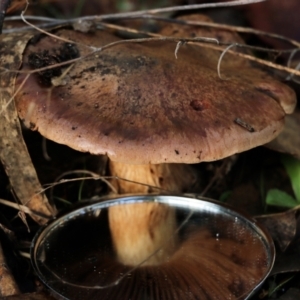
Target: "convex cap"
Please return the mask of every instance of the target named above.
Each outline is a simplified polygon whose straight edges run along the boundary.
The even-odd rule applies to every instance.
[[[177,60],[174,54],[176,43],[163,41],[153,41],[145,43],[122,43],[90,55],[73,64],[63,77],[62,75],[68,66],[58,67],[31,75],[16,97],[16,103],[20,118],[47,138],[66,145],[80,151],[87,151],[94,154],[107,154],[112,160],[134,164],[161,163],[193,163],[216,160],[244,151],[268,142],[277,136],[284,126],[285,114],[292,112],[296,104],[295,93],[287,86],[271,77],[265,72],[228,53],[224,57],[220,68],[226,80],[219,79],[217,71],[217,65],[221,52],[197,45],[184,44],[179,50]],[[48,36],[41,36],[38,41],[30,44],[25,51],[22,71],[37,69],[91,53],[90,49],[84,45],[99,47],[121,39],[102,30],[87,34],[65,29],[55,31],[56,35],[75,42],[70,44]],[[17,79],[17,88],[24,80],[26,73],[21,73]]]

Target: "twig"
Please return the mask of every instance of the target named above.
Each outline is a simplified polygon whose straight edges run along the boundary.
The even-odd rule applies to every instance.
[[[83,21],[96,21],[113,20],[117,20],[136,17],[140,17],[144,15],[154,14],[152,15],[158,14],[174,12],[183,11],[203,9],[209,8],[228,7],[236,6],[241,5],[246,5],[255,3],[263,2],[267,0],[234,0],[236,1],[213,3],[209,3],[189,5],[174,6],[163,8],[156,9],[142,10],[133,12],[119,13],[102,15],[79,17],[81,18],[76,18],[65,20],[58,20],[51,25],[65,25],[74,23],[78,21],[78,20]],[[27,29],[31,28],[34,26],[29,26]],[[6,29],[5,33],[10,33]],[[25,23],[30,24],[29,21]],[[34,25],[35,30],[37,28]]]

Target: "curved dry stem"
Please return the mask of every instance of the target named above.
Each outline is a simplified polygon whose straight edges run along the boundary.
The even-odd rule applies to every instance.
[[[230,45],[222,52],[222,53],[219,58],[217,66],[217,70],[219,78],[222,80],[227,80],[224,78],[222,78],[221,73],[220,66],[221,68],[221,62],[227,51],[231,49],[232,47],[236,47],[238,45],[235,43]]]
[[[29,15],[25,17],[27,18],[25,19],[35,21],[48,22],[50,23],[58,21],[67,21],[63,19],[58,19],[49,17],[41,16],[33,16]],[[24,19],[20,16],[8,16],[4,19],[7,21],[19,21]]]
[[[287,62],[287,67],[291,68],[289,67],[291,67],[292,60],[296,54],[300,51],[300,47],[299,49],[295,49],[291,52]]]
[[[286,79],[289,80],[291,80],[296,83],[299,84],[300,84],[300,80],[298,80],[294,78],[294,74],[290,74],[289,76],[290,77]],[[300,64],[299,62],[295,68],[295,70],[300,70]]]
[[[42,150],[43,156],[46,161],[51,161],[51,158],[48,153],[47,148],[47,139],[43,137],[42,140]]]
[[[176,59],[179,57],[177,55],[180,48],[184,43],[183,41],[179,41],[176,46],[174,53]]]
[[[295,55],[300,51],[300,49],[296,49],[292,51],[287,62],[287,67],[291,67],[292,60]],[[294,76],[294,74],[289,74],[286,78],[287,81],[290,80],[299,84],[300,82],[300,81],[293,78]],[[293,69],[298,70],[300,69],[300,63]]]

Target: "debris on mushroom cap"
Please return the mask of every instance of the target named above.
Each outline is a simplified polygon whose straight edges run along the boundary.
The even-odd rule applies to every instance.
[[[295,105],[295,94],[289,87],[270,77],[264,71],[245,65],[239,69],[234,56],[227,52],[222,61],[221,70],[226,80],[219,79],[217,72],[218,58],[221,52],[194,45],[184,45],[179,49],[178,60],[174,57],[175,42],[153,41],[141,44],[135,43],[120,44],[92,55],[75,63],[64,78],[63,83],[53,85],[51,80],[45,85],[43,74],[30,76],[16,97],[16,103],[20,118],[47,138],[79,150],[99,154],[107,154],[112,160],[134,164],[161,163],[192,163],[215,160],[267,143],[278,135],[284,124],[285,111],[290,112]],[[82,57],[92,51],[82,45],[102,46],[119,38],[101,31],[86,35],[81,33],[62,29],[55,33],[74,42],[73,46]],[[28,57],[34,53],[40,55],[46,52],[51,62],[64,43],[49,37],[41,37],[37,43],[29,45],[24,54],[23,71],[32,69]],[[25,78],[26,74],[20,74],[17,80],[17,88]],[[288,109],[283,108],[288,105]]]

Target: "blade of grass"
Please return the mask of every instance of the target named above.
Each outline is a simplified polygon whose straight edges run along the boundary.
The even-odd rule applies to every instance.
[[[273,288],[269,290],[268,294],[269,298],[271,296],[277,291],[281,288],[287,283],[294,278],[294,275],[281,282]]]
[[[291,183],[297,202],[300,203],[300,161],[293,157],[289,155],[282,155],[281,157],[281,161],[283,164],[288,174],[291,181]]]

